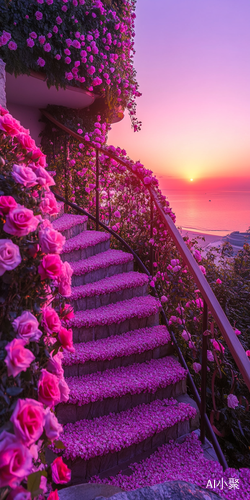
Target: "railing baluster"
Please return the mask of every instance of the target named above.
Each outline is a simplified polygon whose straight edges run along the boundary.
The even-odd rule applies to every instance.
[[[99,229],[99,152],[97,148],[96,150],[96,231],[100,230]]]
[[[67,180],[68,172],[68,148],[67,137],[65,134],[64,147],[64,153],[65,157],[64,170],[64,186],[65,198],[68,203],[68,178]],[[68,206],[64,207],[65,214],[66,213],[68,212]]]
[[[154,197],[150,196],[150,237],[152,240],[153,236],[153,225],[154,209],[153,198]],[[153,275],[153,268],[154,252],[154,248],[152,242],[150,245],[150,257],[149,255],[150,261],[150,273],[152,277]]]
[[[201,415],[200,430],[200,439],[203,445],[205,442],[205,426],[206,404],[206,393],[207,371],[207,334],[205,333],[207,329],[208,314],[207,304],[204,299],[203,317],[202,348],[202,360],[201,383],[201,402],[200,411]]]

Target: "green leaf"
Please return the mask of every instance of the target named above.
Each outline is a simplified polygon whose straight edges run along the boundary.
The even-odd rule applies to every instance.
[[[60,440],[56,441],[54,441],[54,444],[57,449],[64,449],[66,448],[62,441]]]
[[[16,396],[20,394],[23,390],[23,388],[15,387],[8,387],[6,391],[9,396]]]
[[[42,470],[44,471],[38,471],[33,473],[28,476],[27,487],[28,491],[31,492],[33,498],[43,493],[43,491],[40,487],[41,477],[43,476],[47,477],[47,475],[46,471]]]

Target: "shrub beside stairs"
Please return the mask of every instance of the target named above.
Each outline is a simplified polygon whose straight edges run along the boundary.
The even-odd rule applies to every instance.
[[[133,271],[133,255],[122,251],[110,249],[110,235],[100,231],[87,231],[87,216],[64,214],[53,222],[53,227],[67,238],[60,258],[69,262],[73,269],[71,302],[74,307],[75,315],[68,325],[73,331],[75,353],[65,352],[63,361],[66,380],[71,391],[68,402],[57,406],[57,416],[64,429],[61,439],[64,443],[63,458],[72,471],[72,484],[86,482],[94,475],[107,477],[127,468],[130,463],[139,461],[152,453],[161,445],[189,433],[199,426],[199,416],[195,403],[186,393],[186,372],[174,355],[169,334],[166,327],[159,324],[160,302],[148,293],[148,275]],[[63,451],[54,449],[53,454]]]

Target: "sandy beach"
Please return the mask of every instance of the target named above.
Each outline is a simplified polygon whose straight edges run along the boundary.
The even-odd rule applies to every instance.
[[[221,240],[220,236],[213,234],[208,234],[200,232],[192,231],[183,229],[179,232],[181,233],[182,237],[187,236],[191,239],[198,238],[196,237],[201,237],[198,241],[200,247],[205,249],[208,245],[212,245],[217,246],[222,244],[222,240]],[[206,241],[203,241],[203,239],[200,239],[204,237]]]

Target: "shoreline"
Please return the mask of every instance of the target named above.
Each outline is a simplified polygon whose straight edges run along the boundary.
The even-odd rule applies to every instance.
[[[206,233],[198,231],[183,229],[179,231],[182,237],[186,236],[190,239],[193,239],[197,237],[200,237],[198,241],[201,248],[205,248],[209,245],[216,244],[213,246],[217,246],[222,244],[222,237],[219,236],[215,234]],[[204,240],[200,238],[205,238],[205,242]]]

